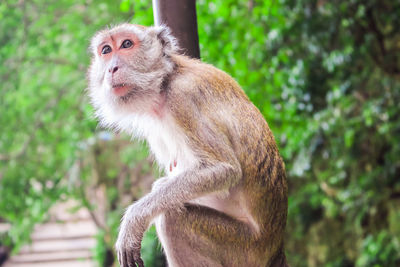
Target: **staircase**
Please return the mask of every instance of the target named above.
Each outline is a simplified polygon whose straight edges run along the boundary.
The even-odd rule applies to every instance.
[[[76,212],[72,213],[67,211],[76,205],[71,201],[55,205],[50,211],[51,219],[46,223],[37,226],[32,234],[32,243],[22,248],[18,254],[12,256],[5,262],[4,267],[95,267],[96,265],[92,258],[92,252],[96,244],[95,236],[97,232],[97,228],[91,217],[89,211],[83,208]]]

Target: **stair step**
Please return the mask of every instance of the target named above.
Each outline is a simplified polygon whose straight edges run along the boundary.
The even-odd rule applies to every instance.
[[[80,205],[77,201],[73,200],[69,200],[65,202],[59,203],[51,208],[49,212],[51,216],[50,220],[55,222],[58,221],[71,221],[84,220],[88,220],[92,219],[90,213],[86,208],[82,208],[77,211],[76,212],[76,207],[80,206]]]
[[[80,206],[78,202],[74,200],[70,200],[65,202],[54,205],[49,213],[50,215],[48,222],[35,227],[31,235],[32,243],[22,247],[18,254],[11,256],[1,267],[96,267],[97,265],[93,258],[92,251],[96,245],[96,235],[98,230],[89,211],[85,208],[81,208],[76,213],[70,213]],[[0,231],[7,231],[9,226],[5,223],[0,223]]]
[[[70,266],[77,267],[93,267],[97,266],[94,262],[89,260],[75,261],[71,260],[73,261],[59,261],[31,263],[17,263],[8,261],[1,267],[72,267]]]
[[[62,251],[47,253],[41,253],[23,254],[19,254],[11,257],[10,259],[10,263],[33,263],[57,261],[65,261],[72,260],[76,261],[82,259],[91,259],[92,257],[92,252],[87,250],[80,250],[78,251]]]
[[[59,251],[67,251],[86,250],[90,250],[95,247],[96,243],[95,239],[91,237],[87,238],[81,238],[62,240],[45,240],[33,242],[32,244],[22,247],[19,253],[21,254],[38,253],[50,252]]]
[[[37,226],[31,236],[33,241],[39,240],[52,239],[67,239],[71,238],[93,236],[97,234],[97,227],[92,220],[85,220],[87,221],[82,221],[62,223],[48,223]]]

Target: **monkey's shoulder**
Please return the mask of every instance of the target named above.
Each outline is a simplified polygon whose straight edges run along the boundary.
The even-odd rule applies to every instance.
[[[237,82],[228,74],[221,70],[209,64],[182,56],[178,56],[174,59],[177,65],[177,74],[171,82],[173,91],[169,93],[175,98],[186,101],[193,100],[196,104],[204,103],[204,105],[217,104],[223,102],[242,101],[249,102],[248,98]]]
[[[192,124],[209,122],[216,124],[219,129],[224,128],[246,138],[257,137],[251,135],[256,135],[260,132],[269,132],[269,127],[260,111],[253,105],[239,85],[233,78],[223,71],[211,65],[182,56],[178,56],[176,61],[178,74],[171,82],[169,95],[170,101],[166,101],[171,105],[171,109],[180,120],[184,120],[186,125]]]

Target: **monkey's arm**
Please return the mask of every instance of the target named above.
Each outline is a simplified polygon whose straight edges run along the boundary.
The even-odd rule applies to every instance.
[[[140,250],[142,237],[151,220],[158,215],[167,210],[172,209],[178,209],[183,207],[184,203],[204,195],[214,192],[222,192],[228,189],[239,181],[241,174],[239,165],[235,163],[234,164],[223,162],[214,162],[186,171],[175,177],[164,177],[161,186],[157,186],[147,195],[129,207],[126,212],[122,221],[118,238],[116,245],[120,262],[122,266],[134,266],[133,262],[138,263],[141,267]]]
[[[139,216],[152,219],[159,214],[169,209],[176,209],[182,207],[184,203],[202,196],[215,192],[223,192],[233,186],[239,181],[241,174],[240,168],[235,164],[220,162],[204,167],[200,167],[189,170],[175,177],[163,177],[161,182],[163,184],[159,187],[156,180],[153,191],[128,208],[125,216],[129,219],[131,210],[134,209],[134,213],[140,211]]]

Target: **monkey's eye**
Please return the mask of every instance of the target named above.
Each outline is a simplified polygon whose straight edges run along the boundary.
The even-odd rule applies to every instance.
[[[124,40],[121,46],[121,48],[128,48],[132,46],[133,44],[134,43],[130,40]]]
[[[111,52],[112,50],[110,46],[109,45],[105,45],[102,49],[101,53],[103,54],[107,54]]]

